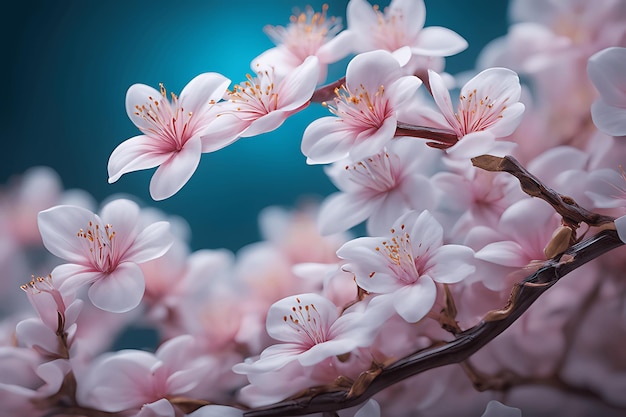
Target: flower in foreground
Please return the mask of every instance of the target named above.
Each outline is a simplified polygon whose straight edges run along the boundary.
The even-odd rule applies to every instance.
[[[305,108],[308,104],[316,88],[319,70],[318,57],[310,56],[301,64],[282,78],[276,73],[273,66],[259,64],[256,73],[256,77],[248,75],[246,80],[234,86],[232,90],[228,90],[225,96],[225,100],[216,105],[217,119],[212,128],[220,133],[211,132],[211,136],[219,143],[223,141],[231,141],[241,137],[249,137],[272,131],[280,127],[289,116]]]
[[[448,149],[449,153],[460,158],[467,158],[491,152],[498,146],[494,139],[510,136],[520,123],[525,109],[524,103],[519,102],[521,91],[521,87],[518,76],[515,72],[505,68],[490,68],[481,72],[470,80],[462,87],[457,108],[455,112],[449,92],[442,77],[434,71],[429,70],[429,80],[434,101],[459,140],[455,145]]]
[[[159,91],[145,84],[135,84],[130,87],[126,96],[126,110],[130,119],[144,134],[130,138],[116,147],[110,156],[108,164],[109,183],[115,182],[125,173],[152,168],[158,166],[151,180],[150,193],[153,199],[158,200],[169,198],[181,189],[196,170],[202,153],[217,150],[229,144],[233,139],[222,135],[216,140],[206,133],[210,123],[215,120],[215,115],[210,112],[213,105],[222,98],[230,81],[222,75],[215,73],[205,73],[197,76],[184,87],[179,97],[172,93],[170,102],[162,83]]]
[[[140,302],[144,293],[145,285],[144,277],[139,264],[163,255],[174,242],[169,230],[169,223],[163,221],[152,223],[140,231],[140,208],[136,203],[125,199],[117,199],[105,205],[99,215],[81,207],[66,205],[56,206],[39,213],[38,223],[44,246],[52,254],[70,262],[56,267],[52,273],[62,293],[70,293],[84,285],[90,285],[88,293],[89,298],[94,305],[104,310],[114,312],[124,312],[135,308]]]
[[[301,149],[309,164],[322,164],[331,163],[346,158],[357,161],[380,152],[394,136],[397,125],[397,110],[414,97],[422,81],[414,76],[404,76],[399,63],[389,52],[380,50],[361,54],[352,59],[347,67],[345,85],[337,89],[334,103],[325,103],[333,115],[315,120],[307,127],[303,135]]]
[[[337,255],[349,262],[342,268],[355,274],[357,286],[370,293],[377,294],[368,307],[383,306],[389,311],[395,310],[406,322],[414,323],[425,317],[434,305],[436,298],[436,283],[451,284],[463,280],[475,271],[473,263],[474,253],[470,248],[462,245],[443,245],[443,228],[428,211],[419,212],[411,211],[398,219],[390,230],[391,234],[384,237],[361,237],[348,242],[339,249]]]
[[[601,95],[592,105],[591,110],[593,122],[603,132],[613,136],[626,136],[626,48],[620,47],[610,47],[596,53],[589,59],[587,67],[588,74],[592,82]]]
[[[257,360],[238,364],[233,367],[235,373],[261,373],[275,371],[296,360],[303,366],[313,366],[331,357],[348,353],[359,347],[364,347],[371,344],[375,335],[376,326],[366,321],[363,313],[355,311],[339,315],[339,310],[331,301],[320,295],[313,293],[305,293],[284,298],[273,304],[268,311],[266,322],[267,333],[274,339],[284,342],[267,347]]]

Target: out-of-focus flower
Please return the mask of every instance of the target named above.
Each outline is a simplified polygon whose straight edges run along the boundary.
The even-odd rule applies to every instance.
[[[598,52],[589,58],[587,69],[589,77],[600,94],[600,98],[592,104],[591,111],[594,124],[605,133],[614,136],[626,136],[626,48],[620,47],[611,47]]]
[[[115,182],[125,173],[151,168],[159,166],[152,177],[150,185],[150,193],[153,199],[158,200],[169,198],[181,189],[196,170],[202,153],[217,150],[229,144],[233,138],[220,135],[215,137],[206,133],[210,123],[215,120],[215,115],[210,112],[213,105],[222,98],[230,81],[222,75],[215,73],[205,73],[197,76],[184,87],[179,97],[172,93],[169,102],[165,87],[161,84],[160,91],[143,84],[135,84],[130,87],[126,96],[126,110],[130,120],[145,134],[130,138],[116,147],[110,156],[108,164],[109,183]]]
[[[139,227],[140,209],[136,203],[125,199],[116,199],[105,205],[99,215],[81,207],[65,205],[57,206],[41,212],[38,217],[39,228],[44,245],[51,253],[70,262],[56,267],[51,273],[59,285],[59,290],[64,293],[71,292],[84,285],[90,285],[88,296],[94,305],[104,310],[115,312],[124,312],[135,308],[140,302],[144,293],[145,285],[144,276],[138,264],[162,256],[173,243],[168,222],[156,222],[142,229]]]

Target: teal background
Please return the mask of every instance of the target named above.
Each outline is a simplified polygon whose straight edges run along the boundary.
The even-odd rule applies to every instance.
[[[257,217],[259,210],[270,205],[294,206],[303,195],[321,198],[335,190],[319,166],[307,166],[300,150],[301,135],[306,125],[316,118],[328,114],[321,106],[313,105],[291,118],[277,131],[240,141],[218,152],[204,155],[195,174],[182,190],[168,200],[157,202],[150,200],[148,188],[152,170],[126,174],[116,184],[108,184],[106,167],[109,155],[118,144],[139,132],[126,115],[124,105],[126,90],[136,82],[157,87],[161,81],[169,91],[179,93],[186,83],[200,73],[210,71],[222,73],[236,83],[244,80],[251,59],[274,45],[262,31],[264,24],[286,25],[293,8],[310,4],[319,11],[323,2],[279,1],[266,2],[189,0],[176,2],[155,0],[111,1],[72,0],[58,1],[15,2],[2,13],[0,30],[2,95],[1,130],[4,151],[0,152],[0,183],[34,165],[49,165],[60,174],[65,188],[79,188],[88,191],[99,201],[117,193],[131,193],[147,204],[184,218],[192,227],[192,248],[228,248],[234,250],[259,239]],[[447,70],[452,73],[471,69],[477,55],[486,42],[507,32],[506,1],[426,0],[427,26],[440,25],[454,30],[470,42],[469,49],[447,60]],[[345,18],[346,1],[329,2],[329,14]],[[345,60],[331,67],[329,79],[340,77],[346,64]]]

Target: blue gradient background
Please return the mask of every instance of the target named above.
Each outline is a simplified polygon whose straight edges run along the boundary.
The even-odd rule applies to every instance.
[[[61,175],[65,187],[88,190],[99,201],[117,193],[131,193],[147,204],[184,218],[192,226],[192,249],[222,247],[234,250],[259,239],[257,217],[259,210],[270,205],[294,206],[302,196],[322,197],[336,190],[318,166],[307,166],[300,150],[301,133],[309,122],[328,113],[321,106],[313,105],[290,119],[278,130],[255,138],[243,139],[223,150],[203,156],[196,173],[181,191],[167,201],[155,202],[149,198],[148,187],[153,170],[125,174],[116,184],[108,184],[106,166],[111,151],[124,140],[140,133],[125,114],[124,99],[128,87],[136,82],[156,86],[162,81],[169,91],[179,93],[186,83],[200,73],[210,71],[222,73],[236,83],[242,81],[249,70],[249,60],[274,45],[262,31],[264,24],[286,25],[293,8],[310,4],[319,11],[323,2],[279,1],[265,2],[188,0],[179,2],[154,0],[114,1],[39,1],[12,3],[12,11],[4,10],[1,24],[3,107],[1,119],[4,150],[0,154],[0,183],[34,165],[49,165]],[[471,69],[477,55],[486,42],[507,32],[506,1],[426,0],[427,15],[426,26],[440,25],[453,29],[469,41],[470,49],[447,60],[447,70],[452,73]],[[345,17],[346,1],[329,2],[329,15]],[[341,77],[347,59],[331,67],[329,79]]]

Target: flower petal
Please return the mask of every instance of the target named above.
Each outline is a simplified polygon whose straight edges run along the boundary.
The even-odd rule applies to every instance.
[[[40,212],[38,215],[38,224],[43,243],[47,250],[54,255],[73,263],[88,265],[89,261],[82,239],[76,235],[81,228],[85,227],[96,218],[95,214],[84,208],[76,206],[64,205],[60,205]]]
[[[410,323],[415,323],[425,317],[435,303],[436,297],[436,287],[434,282],[429,276],[421,276],[415,284],[406,286],[397,290],[393,293],[394,301],[394,306],[398,314],[405,320]]]
[[[145,288],[145,282],[143,273],[139,266],[130,262],[125,262],[118,265],[115,270],[94,282],[89,289],[88,295],[92,303],[97,307],[103,310],[112,312],[121,313],[132,310],[139,305],[143,296]]]
[[[223,98],[231,81],[219,73],[211,72],[207,72],[196,76],[184,87],[179,96],[179,103],[185,112],[191,112],[199,114],[203,113],[216,102]]]
[[[378,207],[384,196],[362,196],[344,193],[334,193],[326,198],[321,205],[318,216],[318,224],[320,231],[323,235],[328,235],[348,230],[366,220],[370,215]]]
[[[449,284],[458,282],[466,278],[474,272],[476,268],[472,263],[474,259],[474,253],[472,249],[468,247],[460,245],[444,245],[435,251],[433,255],[427,262],[425,266],[425,273],[432,278],[436,282]]]
[[[618,235],[620,239],[622,242],[626,243],[626,216],[621,216],[614,221]]]
[[[351,131],[346,129],[345,124],[340,121],[337,117],[330,116],[317,119],[308,125],[303,134],[301,145],[301,151],[307,158],[307,164],[322,164],[331,163],[347,157],[349,150],[354,139],[354,136]]]
[[[592,103],[591,110],[592,120],[598,129],[607,134],[613,136],[626,136],[626,107],[621,108],[612,106],[608,104],[601,98]]]
[[[428,70],[429,78],[429,83],[434,101],[446,120],[448,124],[456,130],[458,130],[459,123],[455,116],[454,109],[449,92],[442,77],[436,72],[432,70]]]
[[[399,62],[393,56],[390,52],[382,50],[376,50],[357,55],[349,62],[346,71],[346,84],[351,93],[363,89],[371,93],[378,91],[381,85],[387,87],[403,75]]]
[[[133,244],[126,253],[123,260],[139,264],[159,257],[167,252],[174,242],[174,237],[170,231],[170,223],[165,221],[160,221],[149,225],[138,235]]]
[[[505,266],[514,267],[522,267],[526,265],[528,261],[523,249],[517,242],[509,241],[502,241],[488,244],[476,253],[475,257],[478,259]]]
[[[133,84],[127,91],[125,100],[126,112],[131,121],[140,129],[149,129],[153,123],[138,115],[137,106],[141,107],[147,104],[151,105],[155,102],[159,102],[159,106],[170,106],[169,101],[161,95],[161,93],[152,87],[144,84]]]
[[[150,184],[150,191],[151,197],[155,200],[162,200],[170,197],[180,190],[184,186],[194,173],[199,163],[202,151],[202,146],[200,137],[196,136],[188,140],[180,151],[174,155],[157,169],[152,178]]]
[[[589,58],[587,66],[588,75],[604,101],[609,106],[626,108],[626,77],[624,73],[624,68],[626,68],[626,48],[620,47],[609,47],[598,52]]]
[[[123,142],[115,148],[109,158],[107,169],[109,177],[107,182],[112,183],[117,181],[122,175],[131,172],[152,168],[164,163],[170,156],[168,150],[159,146],[158,140],[144,135],[140,135],[131,138]]]
[[[417,43],[413,44],[411,49],[414,54],[429,56],[448,56],[456,54],[464,50],[468,47],[467,41],[457,33],[444,27],[431,26],[423,29],[419,32]]]
[[[316,88],[319,70],[319,59],[315,56],[310,56],[305,59],[303,63],[285,77],[280,83],[277,90],[278,98],[278,109],[284,111],[290,111],[298,109],[310,100]]]

